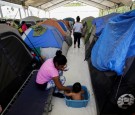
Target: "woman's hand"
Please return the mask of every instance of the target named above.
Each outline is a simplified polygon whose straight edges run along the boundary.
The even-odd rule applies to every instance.
[[[62,71],[68,71],[70,69],[67,67]]]
[[[72,88],[71,87],[65,87],[68,89],[64,91],[68,92],[71,92],[72,90]]]

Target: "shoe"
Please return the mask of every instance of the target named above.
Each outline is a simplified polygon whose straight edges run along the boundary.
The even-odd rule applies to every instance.
[[[64,98],[65,97],[64,94],[57,92],[59,93],[53,93],[53,96],[60,98]]]
[[[80,46],[77,47],[80,48]]]

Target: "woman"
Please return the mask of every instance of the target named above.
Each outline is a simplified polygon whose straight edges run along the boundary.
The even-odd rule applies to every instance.
[[[67,60],[65,56],[63,54],[62,56],[62,51],[58,50],[56,53],[56,55],[52,60],[52,58],[45,61],[38,72],[36,80],[36,83],[39,89],[40,88],[42,90],[48,89],[52,87],[57,86],[55,87],[59,90],[68,91],[71,89],[65,86],[62,85],[65,83],[65,79],[63,76],[63,79],[60,75],[59,77],[59,73],[60,71],[64,71],[64,70],[66,67]],[[64,98],[64,95],[60,93],[57,90],[56,89],[54,94],[53,92],[53,96],[60,97],[60,98]],[[57,91],[57,93],[56,92]]]
[[[76,42],[78,42],[78,48],[80,48],[80,39],[82,35],[83,27],[82,23],[80,21],[80,17],[78,16],[77,15],[76,22],[73,27],[74,43],[74,49],[76,46]]]

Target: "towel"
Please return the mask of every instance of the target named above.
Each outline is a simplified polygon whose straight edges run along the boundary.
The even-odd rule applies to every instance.
[[[31,27],[34,31],[33,36],[40,36],[46,32],[47,28],[37,25],[35,25]]]

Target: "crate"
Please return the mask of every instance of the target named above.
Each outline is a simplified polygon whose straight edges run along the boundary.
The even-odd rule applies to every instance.
[[[77,108],[86,107],[90,98],[90,95],[88,91],[86,86],[82,86],[82,89],[85,91],[84,96],[84,100],[71,100],[69,97],[65,96],[65,100],[66,104],[68,107],[72,107]],[[71,86],[70,85],[70,87],[71,87]]]

